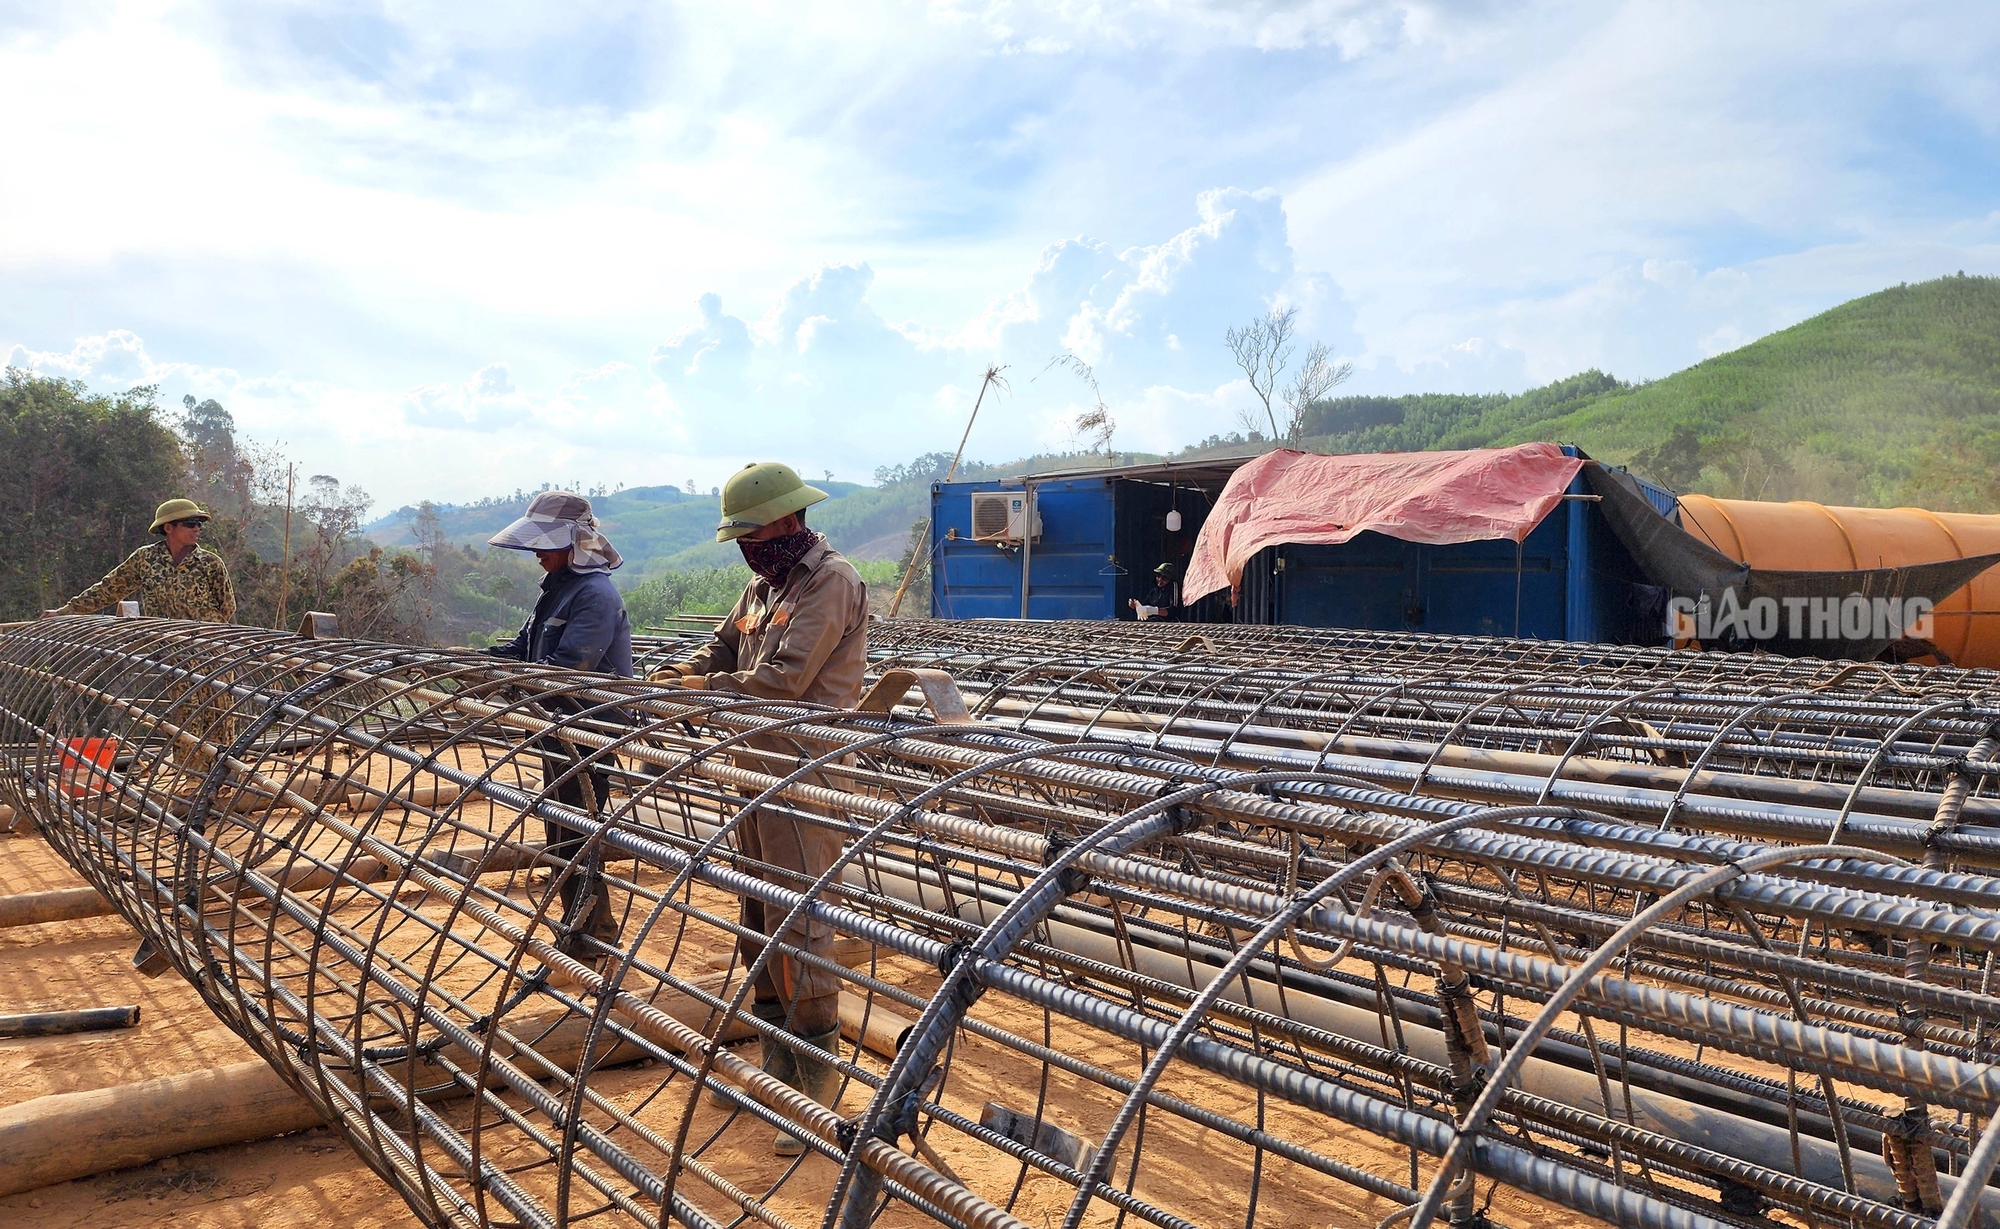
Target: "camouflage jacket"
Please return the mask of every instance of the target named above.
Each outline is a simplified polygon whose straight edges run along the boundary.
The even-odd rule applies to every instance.
[[[92,614],[112,609],[118,601],[138,595],[142,614],[148,617],[228,623],[234,620],[236,605],[226,565],[218,554],[197,546],[181,564],[175,564],[164,540],[136,550],[97,583],[58,609],[61,614]]]

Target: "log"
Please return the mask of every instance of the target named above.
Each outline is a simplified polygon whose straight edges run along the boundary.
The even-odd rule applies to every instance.
[[[431,808],[447,804],[458,799],[462,790],[456,784],[406,787],[387,799],[387,806],[394,808],[404,808],[412,806]],[[352,810],[371,810],[383,804],[385,795],[383,790],[372,786],[350,785],[345,795],[344,804]]]
[[[914,1022],[878,1002],[871,1005],[859,996],[843,992],[839,999],[839,1022],[842,1035],[881,1057],[893,1059],[915,1027]]]
[[[344,807],[354,811],[372,810],[384,804],[385,792],[380,788],[358,783],[332,780],[323,782],[316,788],[301,786],[294,791],[301,797],[323,807]],[[448,784],[403,788],[385,804],[390,808],[437,807],[457,800],[461,793],[460,786]],[[299,803],[274,797],[273,791],[247,791],[230,802],[230,808],[239,815],[269,817],[298,811]],[[482,800],[484,795],[476,791],[469,800]]]
[[[255,1061],[90,1091],[44,1096],[0,1110],[0,1196],[153,1161],[181,1153],[273,1136],[320,1125],[321,1116],[264,1062]]]
[[[470,849],[454,852],[441,851],[424,855],[425,862],[456,875],[470,877],[476,871],[481,874],[501,873],[534,865],[543,852],[540,845],[509,845],[496,849]],[[296,865],[277,877],[279,885],[290,891],[306,891],[325,887],[337,881],[344,883],[370,883],[393,877],[397,872],[371,857],[357,858],[340,871],[308,864]]]
[[[835,938],[831,957],[844,966],[851,969],[868,965],[877,952],[875,945],[861,938],[842,935]],[[885,950],[881,954],[886,957],[895,953]]]
[[[51,1012],[0,1015],[0,1038],[40,1037],[117,1029],[137,1026],[140,1020],[141,1008],[137,1005],[120,1006]]]
[[[321,1125],[322,1116],[265,1062],[255,1060],[207,1070],[89,1091],[45,1096],[0,1109],[0,1197],[55,1183],[144,1164],[186,1152],[260,1140]],[[559,1066],[575,1065],[589,1021],[565,1011],[507,1021],[507,1031]],[[663,996],[653,1004],[694,1029],[707,1025],[711,1009],[689,996]],[[646,1057],[640,1046],[624,1042],[596,1060],[600,1068]],[[725,1043],[749,1036],[753,1030],[739,1020],[723,1030]],[[425,1101],[448,1101],[467,1094],[455,1084]],[[452,1046],[452,1061],[469,1067],[477,1057]],[[502,1045],[496,1051],[509,1056],[515,1047]],[[531,1062],[523,1069],[539,1073]]]
[[[93,887],[78,888],[12,895],[0,898],[0,928],[83,919],[116,914],[115,907]]]

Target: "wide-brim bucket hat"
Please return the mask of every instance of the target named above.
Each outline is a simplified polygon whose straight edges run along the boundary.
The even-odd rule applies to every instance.
[[[176,521],[194,519],[206,522],[212,519],[211,515],[197,505],[194,501],[184,498],[173,498],[158,505],[154,519],[149,529],[150,533],[163,533],[163,526]]]
[[[622,565],[622,557],[600,532],[588,499],[572,492],[548,491],[534,496],[525,513],[488,540],[489,546],[526,551],[573,550],[570,565],[574,571],[612,570]]]

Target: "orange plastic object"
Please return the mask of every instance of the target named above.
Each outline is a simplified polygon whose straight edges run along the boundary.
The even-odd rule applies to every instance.
[[[1908,565],[2000,552],[2000,516],[1935,512],[1909,507],[1889,509],[1831,507],[1809,502],[1769,503],[1685,495],[1680,497],[1683,528],[1733,558],[1759,568],[1824,571]],[[2000,567],[1984,573],[1937,605],[1933,642],[1956,666],[2000,668]]]
[[[100,793],[109,786],[109,770],[115,759],[119,740],[108,738],[69,739],[61,755],[60,776],[62,787],[71,797],[82,797]]]

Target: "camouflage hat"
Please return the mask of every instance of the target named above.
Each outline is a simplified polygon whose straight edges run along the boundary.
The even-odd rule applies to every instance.
[[[180,520],[195,519],[205,522],[212,519],[211,515],[197,505],[194,501],[184,498],[174,498],[159,504],[149,532],[163,534],[165,525]]]
[[[622,557],[601,533],[587,498],[571,492],[551,490],[535,495],[524,514],[488,540],[490,546],[527,551],[573,549],[570,566],[576,572],[607,571],[622,566]]]

